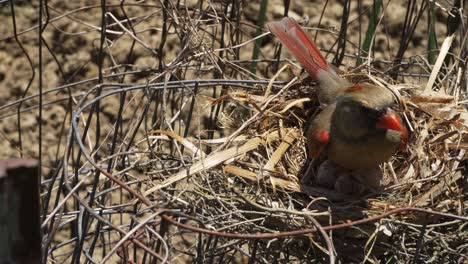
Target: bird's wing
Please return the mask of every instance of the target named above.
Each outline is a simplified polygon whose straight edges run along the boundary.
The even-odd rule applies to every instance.
[[[312,121],[306,134],[308,142],[308,148],[310,157],[317,157],[321,155],[325,149],[328,144],[330,137],[330,128],[332,115],[335,109],[336,105],[332,104],[324,108]]]

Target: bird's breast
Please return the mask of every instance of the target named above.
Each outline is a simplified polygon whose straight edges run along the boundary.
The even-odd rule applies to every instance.
[[[360,169],[373,168],[386,161],[396,152],[400,144],[400,136],[397,131],[387,130],[355,140],[331,135],[329,145],[327,150],[328,158],[337,164],[345,168],[352,169]]]

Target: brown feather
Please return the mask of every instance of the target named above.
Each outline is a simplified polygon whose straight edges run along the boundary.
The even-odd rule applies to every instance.
[[[377,117],[382,116],[383,111],[394,104],[393,96],[388,90],[374,85],[363,83],[352,84],[337,74],[329,65],[313,40],[299,25],[296,21],[290,18],[284,18],[279,22],[274,22],[269,24],[270,29],[299,61],[315,79],[321,83],[318,92],[318,97],[324,109],[312,121],[306,135],[308,142],[309,155],[316,157],[324,152],[331,161],[347,169],[359,169],[374,168],[381,163],[387,160],[395,153],[399,146],[405,143],[407,135],[406,129],[403,125],[400,131],[376,128]]]

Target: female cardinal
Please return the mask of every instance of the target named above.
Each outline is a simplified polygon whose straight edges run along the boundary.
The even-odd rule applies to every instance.
[[[317,180],[329,186],[334,184],[329,180],[331,176],[322,174],[329,172],[330,162],[348,170],[361,172],[367,170],[372,171],[380,164],[389,159],[398,149],[405,147],[407,132],[399,117],[391,108],[394,104],[393,95],[386,89],[366,83],[352,83],[338,75],[321,54],[317,46],[309,35],[305,33],[295,20],[287,17],[278,22],[269,23],[270,30],[289,50],[305,68],[313,78],[319,82],[318,97],[323,109],[312,121],[306,134],[310,156],[317,157],[325,153],[329,160],[319,169]]]

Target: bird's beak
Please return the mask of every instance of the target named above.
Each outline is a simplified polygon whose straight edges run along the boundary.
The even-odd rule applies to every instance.
[[[396,113],[390,109],[387,109],[378,119],[376,126],[378,128],[401,131],[401,124],[399,119]]]

